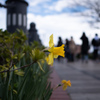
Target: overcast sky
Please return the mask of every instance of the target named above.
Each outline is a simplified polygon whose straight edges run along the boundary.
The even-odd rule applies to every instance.
[[[48,46],[49,38],[50,35],[53,34],[54,34],[54,42],[56,46],[58,39],[59,36],[61,36],[63,40],[64,43],[66,38],[68,38],[70,41],[70,37],[73,36],[74,39],[76,44],[81,44],[81,42],[80,38],[82,34],[83,31],[85,31],[90,41],[94,36],[97,32],[100,37],[100,30],[95,29],[90,27],[88,23],[87,22],[87,18],[80,16],[78,16],[75,14],[73,9],[70,8],[72,7],[68,5],[73,2],[70,0],[26,0],[29,4],[28,8],[27,23],[27,29],[29,29],[30,23],[33,22],[36,24],[36,28],[38,31],[38,33],[42,42],[45,46]],[[6,9],[2,8],[0,8],[0,28],[3,28],[4,31],[6,28]],[[0,0],[0,4],[1,3],[5,4],[4,3],[5,0]],[[78,7],[79,11],[83,11],[84,9]]]

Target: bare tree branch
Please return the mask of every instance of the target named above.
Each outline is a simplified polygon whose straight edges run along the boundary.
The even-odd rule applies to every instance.
[[[0,73],[7,72],[9,72],[17,70],[28,67],[29,66],[35,63],[36,62],[33,62],[27,65],[22,66],[18,68],[11,70],[8,69],[8,70],[1,71]]]
[[[90,17],[91,18],[92,26],[97,24],[94,24],[100,22],[100,0],[73,0],[73,6],[74,4],[73,9],[76,7],[81,7],[85,9],[82,11],[78,11],[82,17],[83,16]],[[97,27],[99,26],[95,26],[93,27]],[[75,9],[78,10],[80,9]]]

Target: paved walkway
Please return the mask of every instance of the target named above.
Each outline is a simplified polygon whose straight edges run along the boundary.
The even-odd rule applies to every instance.
[[[58,74],[61,80],[62,79],[71,80],[72,86],[67,88],[66,93],[68,93],[70,96],[71,100],[100,100],[100,61],[96,62],[90,60],[88,63],[83,63],[80,61],[76,61],[72,63],[67,63],[65,59],[62,63],[60,63],[56,61],[55,60],[54,67],[54,68]],[[60,99],[63,100],[68,100],[66,99]],[[57,99],[52,99],[55,100]],[[57,100],[59,100],[58,98]]]
[[[69,96],[66,91],[62,90],[62,86],[60,87],[59,87],[53,91],[52,95],[50,99],[51,100],[70,100]],[[54,88],[58,85],[56,84],[60,84],[61,82],[61,81],[58,75],[55,70],[56,69],[53,69],[53,73],[51,75],[52,80],[51,78],[52,87]]]

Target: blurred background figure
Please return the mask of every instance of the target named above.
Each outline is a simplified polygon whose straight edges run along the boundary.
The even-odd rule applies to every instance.
[[[58,39],[57,47],[59,47],[63,44],[62,39],[60,36]],[[58,56],[58,61],[61,61],[62,57],[60,56]]]
[[[70,53],[69,44],[69,40],[67,38],[65,41],[65,57],[67,60],[68,62],[70,59]]]
[[[61,46],[63,44],[61,36],[60,38],[59,36],[58,41],[57,47]]]
[[[75,51],[76,46],[72,36],[71,35],[71,40],[69,42],[70,56],[70,61],[73,62],[74,61],[74,57]]]
[[[97,33],[96,35],[95,33],[95,36],[92,40],[92,44],[94,49],[93,54],[93,58],[95,61],[98,57],[98,53],[100,44],[100,40]]]
[[[85,33],[84,31],[80,39],[82,40],[81,50],[82,60],[83,61],[88,62],[88,56],[89,44],[88,38]]]

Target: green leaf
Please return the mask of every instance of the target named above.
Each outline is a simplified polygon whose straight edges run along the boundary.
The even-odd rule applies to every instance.
[[[42,67],[40,63],[41,62],[37,62],[40,68],[43,72],[45,72]]]

